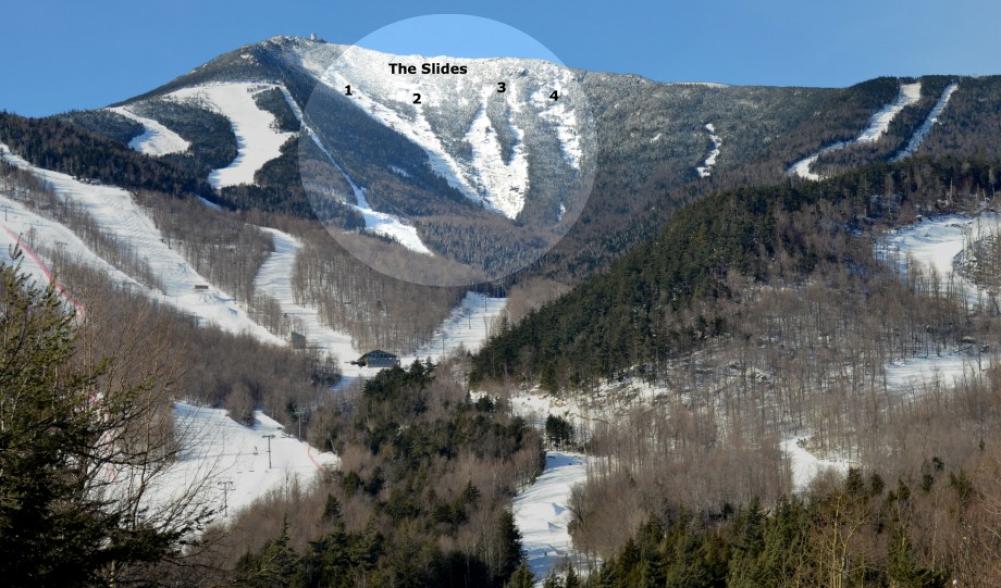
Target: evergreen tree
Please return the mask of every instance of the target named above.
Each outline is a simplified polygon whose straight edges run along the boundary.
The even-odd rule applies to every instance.
[[[238,562],[236,572],[237,580],[240,585],[252,588],[287,588],[293,585],[293,578],[297,575],[299,558],[289,544],[288,525],[285,523],[279,536],[266,544],[257,555],[247,554]]]
[[[181,537],[200,523],[207,512],[183,512],[177,520],[152,522],[142,518],[142,493],[116,491],[108,472],[110,467],[160,467],[174,455],[157,444],[135,442],[127,432],[148,424],[150,432],[158,430],[162,406],[139,400],[155,398],[156,380],[133,388],[109,384],[103,377],[114,361],[112,357],[95,365],[74,358],[78,334],[74,317],[55,288],[38,289],[14,265],[0,267],[0,524],[0,579],[8,586],[74,586],[126,582],[132,564],[156,561],[177,549]]]
[[[502,510],[498,516],[497,527],[497,542],[498,550],[496,554],[494,574],[499,584],[510,578],[524,561],[524,555],[522,550],[521,535],[515,522],[513,514],[507,510]]]
[[[534,585],[535,579],[530,569],[526,563],[522,563],[505,585],[505,588],[532,588]]]
[[[564,579],[564,588],[581,588],[581,582],[573,566],[574,565],[568,565],[566,575]]]

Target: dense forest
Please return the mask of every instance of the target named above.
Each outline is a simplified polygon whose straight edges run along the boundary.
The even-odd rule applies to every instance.
[[[603,563],[584,580],[573,574],[564,580],[549,580],[546,586],[620,588],[641,588],[657,586],[711,587],[810,586],[893,586],[897,587],[994,586],[999,580],[997,527],[997,455],[987,451],[977,458],[975,474],[932,457],[918,479],[888,482],[876,474],[866,476],[852,469],[843,481],[832,481],[809,495],[785,498],[766,508],[756,501],[737,507],[729,505],[714,513],[695,513],[681,509],[672,509],[645,523],[614,556]]]

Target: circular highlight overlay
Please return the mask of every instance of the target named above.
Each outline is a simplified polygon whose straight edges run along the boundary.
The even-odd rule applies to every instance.
[[[304,189],[315,214],[341,246],[375,271],[417,284],[456,287],[499,280],[531,264],[553,247],[576,223],[591,192],[595,173],[596,129],[578,73],[566,67],[541,43],[512,27],[484,18],[461,15],[433,15],[409,19],[384,27],[349,46],[313,42],[301,57],[303,66],[319,77],[302,117],[306,125],[299,138],[299,166]]]

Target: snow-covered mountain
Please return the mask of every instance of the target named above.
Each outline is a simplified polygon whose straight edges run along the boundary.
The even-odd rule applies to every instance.
[[[498,277],[522,267],[552,246],[580,214],[588,197],[594,173],[597,139],[592,112],[581,84],[583,73],[546,61],[513,58],[477,59],[392,55],[366,49],[292,37],[276,37],[220,57],[158,89],[110,108],[108,112],[142,125],[143,132],[128,143],[133,148],[154,156],[196,157],[191,146],[220,141],[218,137],[200,136],[194,119],[209,114],[225,118],[236,142],[235,158],[212,162],[208,180],[216,190],[268,187],[270,170],[284,163],[298,164],[307,197],[320,219],[342,229],[357,229],[395,242],[416,253],[468,266],[479,277]],[[456,73],[399,74],[392,71],[391,63],[447,69]]]
[[[974,95],[989,96],[997,80],[930,76],[919,78],[878,78],[846,88],[778,88],[656,82],[635,76],[582,71],[535,59],[397,55],[299,37],[278,36],[225,53],[163,86],[100,111],[69,113],[63,117],[147,154],[192,171],[216,191],[209,199],[237,209],[258,209],[320,219],[337,235],[351,235],[340,243],[382,273],[395,276],[403,268],[415,267],[411,281],[457,285],[500,278],[529,266],[558,243],[563,243],[533,271],[570,273],[575,280],[605,264],[664,220],[679,202],[747,180],[780,182],[787,173],[815,180],[863,163],[906,157],[912,153],[992,142],[984,126],[949,122],[986,114],[971,111]],[[434,68],[435,73],[399,73],[390,64]],[[940,139],[962,131],[969,140]],[[384,260],[388,250],[397,251],[399,259]]]

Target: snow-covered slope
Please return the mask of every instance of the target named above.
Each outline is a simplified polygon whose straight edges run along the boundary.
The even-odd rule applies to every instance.
[[[491,297],[475,292],[467,292],[464,298],[435,332],[430,342],[405,360],[409,362],[415,359],[431,359],[436,361],[462,348],[472,353],[477,352],[488,338],[492,328],[503,312],[506,306],[507,299]]]
[[[716,132],[715,126],[711,123],[707,123],[704,127],[709,134],[710,139],[712,143],[712,147],[705,159],[702,165],[696,168],[698,175],[703,178],[709,177],[716,162],[720,154],[720,149],[722,145],[722,139]]]
[[[273,228],[261,228],[272,236],[274,249],[262,265],[255,279],[255,291],[266,294],[278,301],[284,313],[295,321],[297,331],[305,336],[310,345],[318,346],[337,358],[343,374],[349,378],[373,376],[378,370],[349,364],[364,353],[353,344],[350,334],[324,326],[317,309],[296,301],[292,284],[295,261],[302,244],[296,237]],[[506,298],[493,298],[470,291],[436,331],[432,341],[416,353],[400,359],[404,365],[416,359],[437,361],[461,347],[471,351],[477,351],[489,336],[489,330],[506,305]]]
[[[394,56],[362,48],[322,44],[300,44],[291,48],[299,65],[340,93],[350,84],[353,99],[360,109],[380,123],[399,132],[425,151],[431,169],[463,195],[509,218],[515,218],[524,207],[530,184],[532,157],[544,157],[553,171],[562,164],[568,172],[581,170],[589,145],[587,116],[579,111],[585,99],[582,92],[575,92],[576,82],[573,71],[549,62],[521,59],[465,59],[445,57]],[[413,64],[442,63],[468,68],[466,74],[438,75],[402,75],[390,73],[389,62]],[[506,83],[504,92],[498,91],[501,80]],[[558,92],[556,101],[550,98],[553,91]]]
[[[353,365],[348,362],[358,359],[363,353],[355,347],[349,334],[337,331],[323,325],[317,309],[298,303],[295,298],[292,283],[296,257],[302,246],[301,242],[293,236],[273,228],[261,228],[272,236],[274,248],[259,270],[254,283],[255,291],[266,294],[277,301],[285,314],[292,318],[296,325],[295,329],[306,337],[310,345],[318,346],[337,358],[343,375],[353,377],[373,374],[378,371]]]
[[[918,102],[921,95],[921,82],[916,82],[905,84],[901,84],[898,96],[894,101],[884,106],[871,117],[868,126],[852,141],[840,141],[828,146],[813,154],[796,162],[789,168],[788,173],[801,178],[814,181],[822,180],[823,176],[812,171],[812,167],[821,155],[831,153],[845,148],[852,144],[874,143],[880,139],[887,131],[894,118],[905,108]]]
[[[550,450],[547,454],[544,471],[532,484],[518,493],[513,502],[513,511],[516,524],[522,535],[522,544],[529,567],[539,582],[568,558],[572,559],[574,555],[572,541],[568,528],[573,516],[568,506],[572,488],[586,480],[587,467],[585,455]]]
[[[126,107],[108,108],[109,111],[139,123],[143,126],[144,132],[130,140],[129,147],[142,153],[153,156],[159,156],[186,151],[190,147],[190,143],[168,128],[157,121],[150,118],[141,116],[136,114]]]
[[[306,119],[301,108],[284,86],[279,87],[288,105],[298,120],[302,129],[335,169],[341,174],[352,190],[355,201],[351,206],[363,216],[368,232],[392,239],[411,251],[427,255],[433,255],[432,251],[423,243],[415,227],[404,222],[397,216],[372,209],[366,197],[364,188],[358,186],[342,166],[336,161],[332,154]]]
[[[892,159],[894,162],[902,160],[912,155],[920,146],[924,139],[931,131],[934,126],[939,123],[939,118],[945,110],[952,96],[958,88],[960,84],[954,82],[948,85],[945,89],[921,126],[917,129],[905,148]]]
[[[251,319],[244,308],[231,296],[213,286],[193,268],[181,254],[168,246],[157,227],[127,191],[116,187],[81,182],[68,175],[36,167],[0,146],[0,157],[19,168],[27,171],[48,183],[58,196],[81,207],[105,231],[140,254],[163,286],[163,292],[152,292],[154,296],[187,313],[234,333],[248,333],[267,343],[283,344],[282,340],[270,333]]]
[[[906,107],[917,103],[921,96],[921,82],[916,82],[901,85],[898,97],[895,101],[885,106],[872,117],[868,126],[855,141],[859,143],[872,143],[877,141],[886,133],[895,117]]]
[[[197,503],[212,507],[220,511],[215,520],[231,520],[238,512],[269,492],[282,489],[297,481],[307,483],[326,468],[336,467],[340,460],[332,453],[319,451],[286,433],[281,425],[260,411],[255,411],[253,426],[246,426],[235,421],[222,409],[215,409],[179,402],[174,407],[175,436],[182,449],[179,459],[154,481],[150,501],[163,503],[179,496],[193,487],[197,489]],[[269,442],[263,435],[275,435],[270,441],[270,457],[268,450]]]
[[[280,156],[282,146],[295,134],[277,130],[277,123],[273,114],[260,108],[253,98],[257,93],[275,88],[275,85],[246,82],[212,84],[183,88],[168,94],[165,98],[182,102],[194,102],[226,117],[231,123],[238,145],[238,153],[234,161],[227,167],[215,170],[209,176],[210,183],[217,189],[242,184],[253,184],[256,172],[266,163]]]
[[[1001,231],[1001,213],[983,213],[977,216],[959,215],[946,215],[925,219],[887,234],[881,243],[881,250],[883,254],[901,264],[909,258],[926,270],[934,269],[944,285],[951,280],[961,291],[970,303],[975,303],[984,293],[972,282],[954,270],[954,264],[969,239],[978,233],[995,234]]]
[[[793,488],[795,492],[801,492],[807,488],[812,480],[825,471],[831,471],[841,474],[845,474],[852,463],[846,460],[822,458],[816,456],[804,447],[806,437],[790,437],[780,442],[780,447],[788,459],[792,475]]]
[[[0,192],[0,262],[12,263],[11,253],[16,245],[24,252],[21,269],[31,277],[37,286],[42,287],[51,283],[61,292],[66,300],[79,310],[83,307],[55,279],[43,253],[35,252],[36,244],[38,249],[58,250],[70,261],[86,265],[103,272],[112,282],[140,289],[146,289],[141,284],[106,261],[95,253],[67,227],[31,211],[22,204],[7,197]]]

